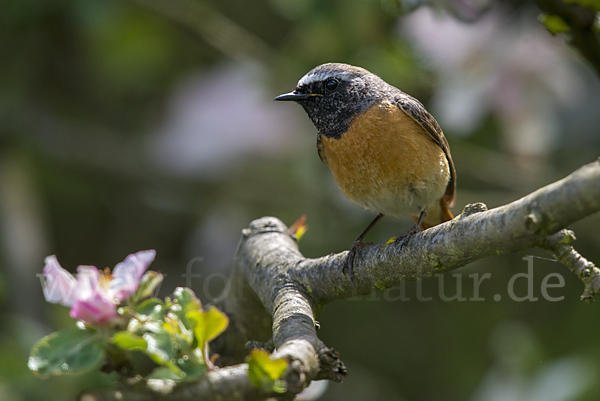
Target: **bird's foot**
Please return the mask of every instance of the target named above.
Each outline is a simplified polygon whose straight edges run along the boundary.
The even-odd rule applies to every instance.
[[[419,222],[406,232],[398,237],[394,240],[394,244],[397,244],[401,250],[412,236],[422,231],[420,221]]]
[[[348,275],[353,285],[355,285],[354,280],[354,275],[353,271],[354,263],[354,259],[356,255],[361,249],[369,244],[363,243],[361,238],[359,237],[354,240],[350,250],[347,256],[346,263],[344,264],[343,271],[344,275]]]

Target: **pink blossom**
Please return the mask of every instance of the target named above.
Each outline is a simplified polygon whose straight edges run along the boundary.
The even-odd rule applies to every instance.
[[[43,289],[46,300],[52,303],[59,303],[66,306],[71,306],[74,301],[74,291],[76,284],[76,280],[68,271],[61,267],[55,255],[50,255],[45,260],[45,266],[43,272],[46,279]]]
[[[94,266],[78,266],[77,279],[61,266],[54,255],[47,257],[45,261],[44,274],[46,278],[43,289],[46,300],[52,303],[58,303],[71,307],[70,316],[90,324],[103,325],[109,323],[118,317],[117,308],[121,302],[129,297],[137,290],[141,278],[152,262],[156,254],[154,250],[136,252],[127,256],[125,260],[116,266],[112,275],[101,272]]]
[[[139,252],[127,256],[125,260],[115,266],[112,275],[113,279],[110,283],[109,293],[115,298],[121,300],[126,299],[134,293],[137,289],[142,276],[154,259],[156,254],[155,250],[148,250]]]
[[[105,324],[117,318],[117,306],[104,290],[101,284],[100,273],[96,267],[92,266],[79,266],[78,269],[76,290],[75,293],[75,300],[70,311],[70,317],[92,324]]]

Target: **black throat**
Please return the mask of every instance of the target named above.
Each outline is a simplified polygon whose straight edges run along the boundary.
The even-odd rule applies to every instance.
[[[386,83],[377,76],[371,74],[363,77],[360,82],[353,81],[352,83],[342,81],[335,93],[323,93],[324,96],[316,96],[297,102],[300,103],[321,135],[326,137],[338,139],[348,130],[354,118],[385,98],[392,96],[397,89]]]

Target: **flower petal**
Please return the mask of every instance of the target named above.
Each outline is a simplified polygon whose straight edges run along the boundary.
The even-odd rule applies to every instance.
[[[62,268],[54,254],[45,258],[45,265],[43,272],[46,279],[43,285],[43,290],[46,300],[51,303],[59,303],[66,306],[71,306],[75,299],[75,287],[76,281],[72,274],[63,268]]]
[[[70,317],[81,320],[87,323],[95,325],[103,325],[112,321],[118,317],[117,309],[116,305],[111,302],[104,297],[97,295],[97,297],[87,300],[77,300],[73,305],[70,311]]]
[[[117,307],[103,290],[100,283],[100,274],[97,268],[93,266],[78,266],[77,285],[75,296],[75,300],[70,312],[70,316],[91,324],[106,324],[118,317]]]
[[[125,300],[135,292],[139,286],[139,282],[142,276],[154,259],[156,254],[156,250],[147,250],[131,254],[126,257],[124,261],[116,265],[112,273],[113,279],[110,284],[109,293],[111,297],[120,301]]]

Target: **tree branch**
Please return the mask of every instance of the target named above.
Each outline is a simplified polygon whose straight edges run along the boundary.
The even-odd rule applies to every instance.
[[[600,160],[579,169],[567,177],[507,205],[490,210],[480,203],[466,206],[462,214],[451,221],[414,235],[401,250],[394,242],[365,247],[358,253],[354,267],[356,288],[341,271],[348,251],[315,259],[304,258],[298,249],[295,238],[281,221],[273,217],[266,217],[256,220],[245,230],[236,254],[234,268],[222,302],[218,305],[230,318],[230,327],[211,345],[211,349],[222,356],[219,360],[220,364],[240,363],[247,353],[246,342],[250,340],[268,342],[271,337],[276,350],[272,357],[286,357],[291,363],[283,378],[289,388],[285,398],[293,397],[314,379],[326,379],[341,382],[346,370],[337,353],[323,344],[317,337],[315,317],[324,304],[332,300],[368,293],[373,289],[395,286],[402,281],[434,273],[453,270],[489,256],[519,251],[533,246],[547,250],[579,276],[585,285],[584,300],[589,301],[600,292],[600,270],[580,255],[568,243],[574,240],[574,234],[563,228],[600,210]],[[176,388],[168,396],[168,400],[217,399],[263,399],[270,395],[252,386],[247,377],[247,365],[241,364],[212,371],[198,382]],[[98,397],[89,400],[163,399],[154,392],[144,397],[138,392],[120,390],[119,397],[112,391],[85,394]]]
[[[230,400],[234,401],[241,400],[254,400],[265,399],[269,396],[253,385],[248,376],[248,367],[246,363],[209,372],[198,381],[190,384],[181,384],[173,388],[174,382],[156,380],[152,383],[149,379],[148,387],[140,385],[117,389],[85,391],[78,397],[78,401],[148,401],[152,400],[177,401],[187,401],[196,400],[211,401]]]
[[[581,279],[585,286],[584,292],[580,299],[588,303],[593,302],[595,295],[600,293],[600,270],[590,261],[581,256],[569,243],[575,240],[575,235],[573,231],[569,230],[562,230],[555,235],[542,239],[540,247],[552,253],[557,260],[565,265],[575,274]]]
[[[305,259],[295,254],[288,262],[294,266],[289,272],[295,282],[301,283],[309,294],[314,305],[319,306],[335,299],[350,297],[357,294],[367,294],[374,288],[386,288],[398,285],[401,281],[456,269],[478,260],[495,255],[514,252],[531,247],[549,248],[549,244],[542,241],[567,226],[589,215],[600,211],[600,162],[596,161],[583,167],[561,180],[542,188],[523,198],[504,206],[489,210],[482,204],[467,205],[462,214],[451,221],[414,235],[402,250],[396,243],[371,245],[362,249],[355,260],[354,268],[356,288],[341,272],[348,251],[316,259]],[[596,278],[598,272],[591,270],[590,279]]]

